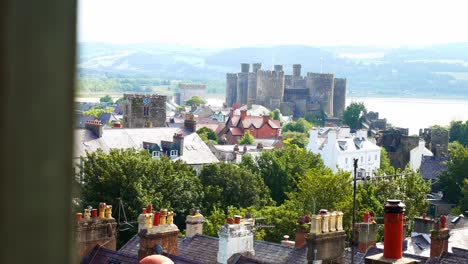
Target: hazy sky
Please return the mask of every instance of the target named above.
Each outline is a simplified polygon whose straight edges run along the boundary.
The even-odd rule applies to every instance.
[[[208,47],[229,47],[259,45],[302,44],[315,46],[322,45],[381,45],[390,46],[413,45],[425,45],[454,42],[468,42],[468,1],[392,0],[340,0],[303,0],[264,1],[258,0],[233,0],[229,1],[215,0],[78,0],[79,5],[78,24],[78,41],[95,42],[134,43],[148,42],[155,43],[184,44]]]

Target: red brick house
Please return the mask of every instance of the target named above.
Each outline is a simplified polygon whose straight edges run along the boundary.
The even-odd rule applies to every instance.
[[[217,128],[216,133],[219,139],[226,139],[225,144],[236,144],[248,130],[256,139],[267,139],[272,138],[277,139],[280,135],[280,121],[270,119],[269,115],[261,116],[253,116],[247,115],[247,110],[241,110],[240,115],[234,115],[234,111],[235,110],[231,109],[229,117],[225,124],[221,125]]]

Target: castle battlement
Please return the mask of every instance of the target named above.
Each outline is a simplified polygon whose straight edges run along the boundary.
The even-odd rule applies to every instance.
[[[324,80],[333,80],[334,78],[334,74],[330,73],[318,73],[308,72],[307,74],[307,78],[319,79]]]
[[[124,94],[124,98],[147,98],[162,99],[162,98],[166,99],[167,97],[166,95],[150,94]]]
[[[263,70],[259,70],[257,73],[258,77],[269,77],[271,78],[276,77],[284,77],[284,73],[283,71],[279,71]]]

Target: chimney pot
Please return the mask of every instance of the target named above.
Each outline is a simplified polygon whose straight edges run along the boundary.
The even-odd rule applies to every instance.
[[[234,223],[234,221],[232,217],[228,217],[227,220],[227,224],[231,224],[230,225]]]
[[[426,213],[423,213],[422,216],[423,219],[426,219],[427,215]]]
[[[142,208],[142,214],[146,214],[147,213],[147,209],[146,208]]]
[[[235,217],[235,224],[240,224],[241,217],[242,216],[238,215],[233,216]]]
[[[446,228],[446,222],[447,220],[445,215],[442,215],[440,218],[440,229]]]
[[[405,205],[399,200],[388,200],[385,206],[384,233],[384,250],[383,257],[391,259],[398,259],[402,258],[402,246],[404,236],[403,232],[404,218]]]
[[[289,235],[285,235],[283,236],[284,240],[284,241],[288,241],[289,237]]]
[[[369,212],[365,212],[364,215],[364,221],[362,222],[366,223],[370,222],[370,216]]]
[[[153,226],[159,226],[160,222],[160,213],[161,212],[155,211],[154,215]]]
[[[148,204],[147,207],[147,213],[150,214],[152,213],[152,204]]]
[[[97,209],[91,209],[91,217],[94,218],[94,219],[98,217]]]
[[[82,221],[83,219],[83,214],[81,213],[76,213],[76,221]]]

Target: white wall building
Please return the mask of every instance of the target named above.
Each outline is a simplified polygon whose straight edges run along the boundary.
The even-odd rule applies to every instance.
[[[422,157],[425,156],[433,156],[433,154],[430,150],[425,147],[425,142],[424,140],[420,140],[418,146],[414,148],[410,151],[410,167],[413,171],[417,171],[421,167]]]
[[[350,134],[350,127],[326,127],[324,128],[314,128],[309,131],[310,136],[307,150],[317,154],[320,154],[326,166],[332,169],[333,172],[337,172],[339,168],[348,171],[354,171],[353,162],[354,158],[358,159],[358,173],[357,177],[373,177],[374,173],[380,166],[380,157],[381,149],[376,145],[367,139],[367,130],[359,130],[354,134]]]

